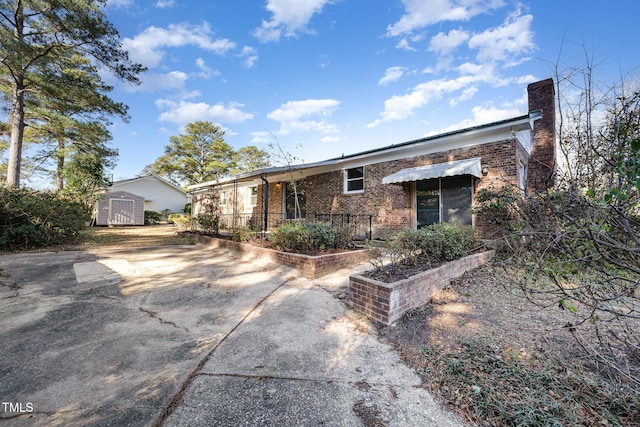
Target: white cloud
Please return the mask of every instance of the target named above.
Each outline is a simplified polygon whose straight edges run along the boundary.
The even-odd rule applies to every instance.
[[[122,43],[124,49],[128,51],[132,60],[151,68],[158,67],[165,54],[162,48],[178,48],[190,45],[221,55],[236,48],[236,44],[228,39],[213,39],[211,31],[208,24],[194,25],[184,23],[180,24],[171,24],[167,28],[149,27],[133,38],[125,38]]]
[[[211,68],[207,66],[203,58],[197,58],[195,62],[196,67],[200,70],[197,74],[199,78],[200,77],[206,79],[210,78],[212,76],[218,76],[222,73],[218,70],[211,69]]]
[[[396,36],[412,32],[431,25],[444,21],[468,21],[474,16],[497,8],[503,6],[505,0],[479,0],[475,1],[463,0],[401,0],[405,8],[405,13],[399,21],[392,25],[388,26],[387,33],[390,36]]]
[[[415,51],[418,50],[409,44],[409,40],[407,38],[403,38],[396,44],[396,48],[408,51]]]
[[[330,116],[340,104],[340,101],[332,99],[307,99],[309,100],[295,101],[290,101],[282,105],[277,109],[271,112],[266,116],[269,118],[281,122],[287,122],[299,120],[299,119],[316,115],[326,116]]]
[[[167,73],[143,73],[140,78],[141,84],[137,86],[131,85],[127,85],[121,86],[127,91],[135,93],[138,92],[144,92],[151,93],[160,90],[165,90],[184,89],[188,77],[186,73],[179,71],[172,71]]]
[[[478,88],[474,86],[472,86],[463,90],[461,95],[457,97],[452,97],[449,101],[449,105],[452,107],[456,106],[458,103],[467,101],[473,98],[474,95],[478,92]]]
[[[441,99],[445,95],[467,88],[477,80],[472,76],[462,76],[455,79],[447,80],[434,80],[423,83],[414,87],[412,91],[405,95],[396,95],[390,98],[385,101],[385,109],[380,115],[381,117],[375,121],[367,125],[367,127],[374,127],[386,122],[404,120],[412,116],[414,111],[422,107],[433,100]]]
[[[379,85],[384,86],[389,84],[398,80],[405,74],[406,68],[398,66],[393,66],[395,67],[390,67],[386,70],[385,74],[378,82]]]
[[[303,1],[281,0],[268,0],[266,7],[268,11],[272,14],[271,20],[267,21],[263,20],[261,26],[254,30],[254,36],[264,43],[278,41],[282,35],[289,37],[295,36],[299,32],[309,32],[307,26],[314,14],[321,12],[323,7],[333,0],[307,0]]]
[[[133,4],[133,0],[108,0],[107,3],[107,7],[122,8],[126,7],[132,4]]]
[[[164,99],[160,99],[156,101],[156,106],[164,111],[159,117],[159,121],[173,123],[181,125],[195,121],[211,121],[217,123],[240,123],[252,119],[254,116],[241,110],[244,105],[237,103],[229,103],[227,106],[221,103],[212,105],[202,102],[197,103],[182,101],[177,102]]]
[[[255,48],[248,46],[244,46],[239,56],[244,59],[244,64],[246,68],[251,68],[255,65],[259,58],[257,54],[257,50]]]
[[[159,0],[155,3],[155,7],[160,8],[171,8],[175,6],[175,0]]]
[[[291,101],[284,104],[277,109],[269,113],[267,117],[273,120],[280,122],[280,128],[277,134],[284,135],[300,132],[330,134],[338,133],[339,129],[336,125],[329,123],[325,120],[318,120],[314,118],[318,116],[322,118],[330,117],[338,106],[340,105],[340,101],[332,99],[309,99],[300,101]]]
[[[497,108],[493,106],[477,106],[472,109],[473,117],[447,127],[437,132],[438,133],[444,133],[481,125],[512,118],[524,114],[517,108]]]
[[[533,15],[525,15],[521,16],[519,10],[517,12],[509,16],[502,25],[472,36],[469,41],[469,47],[473,49],[478,49],[477,60],[481,62],[490,61],[507,61],[513,64],[518,62],[514,58],[518,58],[520,55],[527,54],[534,49],[533,34],[531,30],[531,24],[533,19]]]
[[[451,53],[456,48],[465,42],[469,39],[469,33],[460,29],[452,30],[447,34],[441,32],[432,38],[430,42],[429,50],[434,51],[442,55]]]
[[[258,131],[256,132],[252,132],[251,134],[252,136],[251,143],[254,144],[266,143],[273,142],[273,138],[270,132],[266,131]]]

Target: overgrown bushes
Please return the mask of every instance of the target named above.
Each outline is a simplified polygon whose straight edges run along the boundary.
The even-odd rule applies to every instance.
[[[86,206],[54,193],[42,192],[26,189],[14,189],[0,188],[0,250],[30,249],[76,242],[80,237],[80,233],[83,229],[90,216]]]
[[[569,310],[574,316],[574,320],[566,325],[579,347],[612,377],[640,386],[640,336],[637,325],[640,307],[640,223],[636,218],[640,197],[635,190],[629,192],[629,197],[622,200],[608,198],[608,193],[578,190],[566,185],[559,188],[511,201],[509,189],[487,193],[478,206],[478,214],[492,218],[511,217],[510,223],[495,221],[494,225],[502,242],[498,261],[508,271],[515,269],[526,273],[510,277],[508,286],[521,290],[528,300],[546,309]]]
[[[145,210],[144,213],[144,221],[145,225],[152,225],[156,224],[161,221],[163,217],[162,213],[155,211],[149,211]]]
[[[438,223],[416,230],[407,229],[389,236],[385,239],[378,241],[372,241],[367,244],[370,261],[378,274],[384,271],[386,279],[391,279],[401,268],[418,266],[429,268],[435,265],[463,257],[472,251],[478,245],[474,230],[468,226],[462,226],[446,223]]]
[[[280,250],[288,252],[308,252],[321,251],[331,249],[341,249],[349,247],[350,237],[348,230],[342,227],[337,227],[330,224],[297,221],[284,223],[271,233],[269,240]]]

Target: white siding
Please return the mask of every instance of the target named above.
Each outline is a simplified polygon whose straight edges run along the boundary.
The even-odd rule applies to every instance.
[[[140,178],[140,179],[121,182],[113,182],[112,190],[124,191],[138,195],[143,197],[145,201],[144,206],[145,210],[160,212],[167,209],[171,212],[182,212],[184,206],[187,202],[187,197],[185,193],[174,187],[152,176]]]

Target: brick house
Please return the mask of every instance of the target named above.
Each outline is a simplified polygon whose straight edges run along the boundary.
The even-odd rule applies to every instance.
[[[287,219],[302,217],[320,219],[338,216],[354,218],[370,218],[360,226],[375,236],[384,231],[405,228],[416,228],[436,222],[450,222],[476,226],[481,232],[484,224],[472,214],[477,191],[492,186],[517,185],[526,193],[552,187],[555,164],[555,95],[553,79],[548,79],[528,85],[529,113],[522,116],[331,159],[315,163],[268,168],[191,186],[194,216],[203,211],[202,202],[213,192],[218,195],[222,214],[234,227],[247,224],[266,230]]]

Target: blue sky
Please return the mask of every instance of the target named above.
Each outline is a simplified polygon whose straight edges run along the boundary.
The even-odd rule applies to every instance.
[[[197,2],[181,0],[110,0],[106,9],[108,19],[116,26],[132,59],[148,67],[138,88],[115,82],[111,97],[130,106],[130,123],[114,122],[112,144],[120,153],[117,167],[112,171],[115,179],[131,178],[162,154],[170,136],[179,134],[186,123],[201,120],[212,121],[226,130],[225,141],[236,149],[250,144],[268,150],[268,144],[277,141],[283,149],[306,163],[526,114],[526,84],[553,76],[556,62],[563,68],[583,65],[586,51],[596,64],[596,78],[608,84],[637,73],[640,56],[640,34],[637,29],[640,3],[633,1],[562,0],[558,1],[464,0],[221,0]]]

